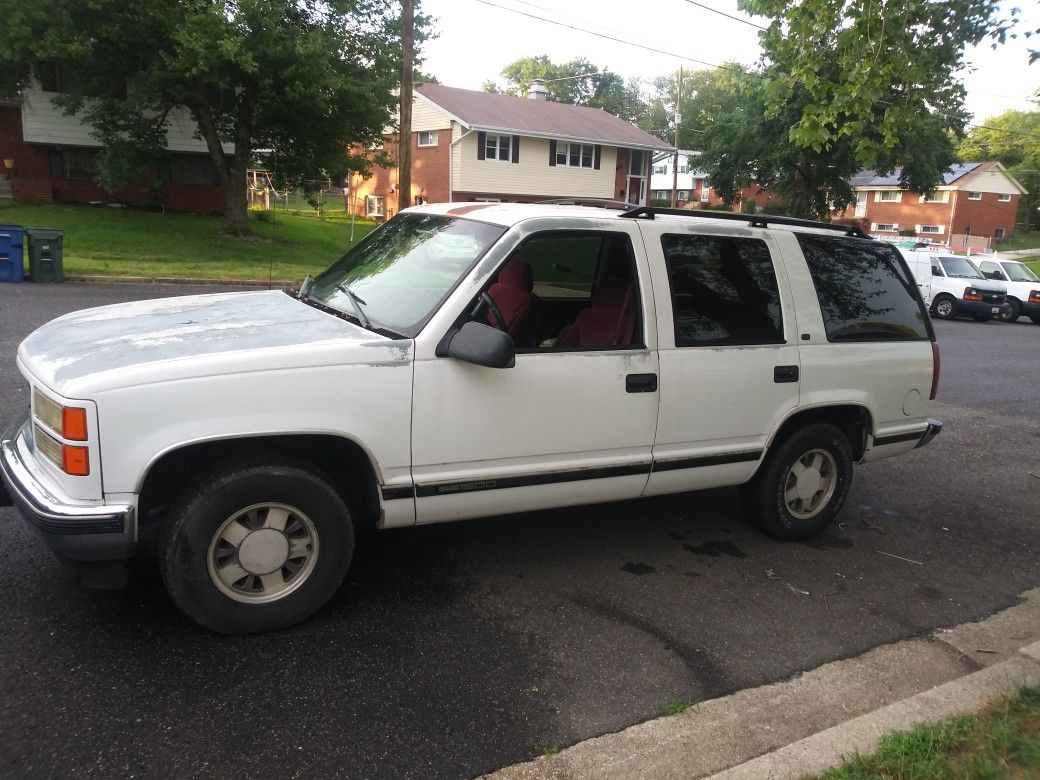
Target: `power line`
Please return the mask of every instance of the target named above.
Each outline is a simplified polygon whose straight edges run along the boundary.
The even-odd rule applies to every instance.
[[[584,33],[648,51],[661,54],[708,67],[717,69],[724,66],[689,57],[681,54],[637,43],[621,38],[597,32],[573,25],[513,8],[496,4],[487,0],[474,0],[477,2],[492,7],[575,31]]]
[[[741,18],[703,4],[694,0],[684,0],[690,4],[732,20],[764,31],[767,28],[751,21],[747,19]]]

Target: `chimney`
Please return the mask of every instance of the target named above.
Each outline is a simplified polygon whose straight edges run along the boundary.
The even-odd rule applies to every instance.
[[[546,101],[548,94],[543,81],[540,79],[535,79],[532,83],[527,95],[528,99]]]

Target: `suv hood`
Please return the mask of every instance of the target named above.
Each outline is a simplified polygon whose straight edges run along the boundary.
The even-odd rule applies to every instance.
[[[359,346],[396,346],[395,361],[410,359],[409,342],[394,341],[311,307],[280,291],[266,291],[177,297],[92,308],[62,316],[34,331],[19,347],[18,361],[26,372],[56,392],[68,398],[84,397],[92,392],[162,380],[320,364],[333,360],[348,361],[344,351]],[[365,358],[376,363],[384,359],[370,353]]]

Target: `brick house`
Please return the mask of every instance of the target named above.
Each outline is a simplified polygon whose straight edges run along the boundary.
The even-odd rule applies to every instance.
[[[91,128],[75,116],[68,116],[50,100],[60,91],[60,72],[52,83],[47,83],[48,90],[34,84],[13,98],[0,99],[0,155],[7,186],[0,185],[0,192],[16,202],[37,203],[87,203],[107,200],[105,192],[92,181],[94,159],[100,146],[91,133]],[[169,210],[204,213],[222,213],[225,206],[225,188],[220,185],[204,141],[195,138],[196,125],[186,109],[176,109],[170,113],[167,140],[168,156],[158,168],[118,194],[120,201],[130,205],[163,207]],[[230,153],[234,147],[226,144],[225,151]]]
[[[694,162],[699,152],[691,150],[680,150],[678,157],[678,173],[674,178],[677,207],[695,209],[716,208],[726,205],[716,193],[709,183],[707,172],[697,168]],[[651,178],[651,199],[671,203],[675,154],[660,153],[654,156]],[[754,202],[756,211],[760,212],[774,199],[772,194],[758,184],[750,184],[741,188],[732,206],[733,211],[742,211],[748,202]]]
[[[874,171],[862,171],[851,180],[857,203],[845,210],[842,217],[863,219],[872,234],[881,237],[892,236],[911,230],[919,238],[947,244],[952,236],[965,234],[995,239],[1013,235],[1019,199],[1026,191],[998,161],[955,164],[943,177],[942,184],[927,196],[902,189],[899,184],[899,169],[887,176],[880,176]]]
[[[414,94],[411,138],[411,203],[430,202],[491,201],[526,202],[560,198],[591,198],[619,200],[645,206],[648,201],[651,160],[653,153],[672,149],[667,143],[602,110],[546,101],[544,88],[537,83],[526,98],[426,84],[417,87]],[[388,218],[397,210],[397,168],[374,167],[370,177],[353,176],[350,182],[351,204],[356,213]],[[391,158],[398,159],[397,135],[387,135],[384,148]]]

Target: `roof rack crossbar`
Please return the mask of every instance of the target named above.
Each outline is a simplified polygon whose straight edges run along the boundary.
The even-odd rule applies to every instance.
[[[578,198],[561,198],[535,201],[535,203],[543,205],[568,205],[598,207],[615,210],[620,210],[624,211],[632,208],[632,204],[627,202],[608,199],[576,197]]]
[[[825,222],[777,215],[761,214],[749,214],[703,210],[654,207],[644,206],[625,211],[620,216],[624,218],[643,219],[654,219],[656,215],[665,215],[728,220],[748,223],[752,227],[766,228],[771,224],[817,228],[841,232],[850,237],[871,238],[860,229],[851,225]]]

